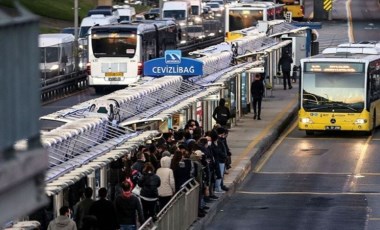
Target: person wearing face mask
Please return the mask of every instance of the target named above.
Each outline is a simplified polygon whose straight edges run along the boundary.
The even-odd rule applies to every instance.
[[[227,157],[227,153],[223,144],[220,139],[220,135],[222,135],[223,134],[219,132],[219,129],[224,129],[222,128],[218,128],[218,131],[214,130],[212,131],[211,136],[212,143],[210,147],[213,155],[216,162],[216,173],[215,188],[215,192],[218,193],[225,193],[222,189],[222,183],[224,174],[225,166],[225,162]]]
[[[214,168],[215,162],[211,152],[209,148],[209,145],[211,145],[211,139],[212,138],[208,137],[203,137],[199,139],[197,145],[198,143],[199,148],[204,154],[204,158],[202,162],[204,167],[204,201],[209,203],[211,199],[210,196],[213,195],[213,188],[215,181],[215,166]],[[208,138],[210,139],[210,141],[209,142]]]

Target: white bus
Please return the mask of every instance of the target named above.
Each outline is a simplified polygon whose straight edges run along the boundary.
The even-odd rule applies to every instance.
[[[144,62],[151,59],[164,56],[164,51],[170,49],[176,49],[177,45],[177,29],[176,24],[172,21],[158,21],[150,21],[111,25],[95,26],[91,28],[88,43],[89,62],[87,67],[88,73],[88,80],[89,86],[93,86],[97,92],[101,92],[105,86],[127,86],[138,81],[142,75]]]
[[[377,110],[380,114],[380,43],[369,42],[353,44],[342,44],[337,47],[325,49],[322,54],[301,60],[302,70],[301,79],[300,100],[299,119],[298,126],[300,130],[305,130],[307,135],[311,135],[316,131],[338,130],[345,131],[355,131],[370,132],[376,128],[380,123],[380,115],[377,117]]]

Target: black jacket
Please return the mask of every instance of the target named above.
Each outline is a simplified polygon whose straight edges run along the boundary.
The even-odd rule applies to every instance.
[[[251,96],[254,98],[262,98],[264,93],[264,86],[262,81],[260,80],[256,80],[252,82],[251,87]]]
[[[141,188],[141,190],[140,194],[142,197],[151,198],[158,198],[158,188],[161,184],[161,182],[160,177],[153,173],[143,173],[143,175],[141,179],[138,183],[138,184]]]
[[[230,112],[228,108],[224,106],[220,106],[216,107],[214,111],[212,116],[218,124],[222,125],[226,125],[230,116]]]
[[[101,198],[93,203],[90,208],[89,213],[90,215],[94,215],[97,219],[97,225],[99,230],[106,230],[119,229],[119,226],[117,222],[116,216],[116,212],[113,204],[111,201]]]
[[[139,198],[133,195],[127,198],[121,195],[116,198],[114,202],[115,208],[117,215],[118,223],[124,225],[136,225],[136,210],[138,215],[140,224],[144,223],[144,217],[141,204]]]
[[[284,71],[291,71],[291,63],[293,63],[293,59],[287,54],[284,54],[280,59],[278,65],[278,69]]]

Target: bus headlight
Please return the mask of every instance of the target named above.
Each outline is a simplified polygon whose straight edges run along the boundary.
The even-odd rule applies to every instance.
[[[366,119],[358,118],[360,119],[356,119],[355,124],[363,124],[367,123],[367,120]]]
[[[57,70],[59,67],[59,65],[55,64],[49,69],[52,71]]]
[[[309,124],[313,122],[311,120],[310,118],[300,118],[301,123]]]

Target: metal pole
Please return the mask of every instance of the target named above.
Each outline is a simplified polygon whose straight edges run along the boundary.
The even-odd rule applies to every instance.
[[[75,32],[74,30],[75,40],[77,43],[78,39],[78,0],[74,0],[74,28]]]
[[[75,69],[78,73],[79,63],[79,52],[78,35],[78,8],[78,0],[74,0],[74,27],[75,45],[75,49],[76,53],[75,58]]]

